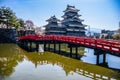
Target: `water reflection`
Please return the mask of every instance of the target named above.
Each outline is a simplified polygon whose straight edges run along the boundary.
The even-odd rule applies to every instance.
[[[38,67],[36,66],[44,65],[48,64],[57,65],[60,67],[62,67],[66,74],[67,77],[70,73],[71,74],[76,73],[80,75],[87,77],[85,78],[98,79],[105,79],[107,80],[115,78],[120,78],[118,75],[120,74],[109,69],[94,65],[86,63],[80,62],[80,61],[68,58],[66,58],[66,57],[55,54],[53,53],[47,52],[43,54],[39,53],[40,54],[35,53],[37,54],[33,53],[28,54],[26,53],[24,54],[27,58],[29,60],[34,64],[35,64],[36,69]]]
[[[95,79],[106,80],[115,79],[120,80],[120,76],[119,78],[120,73],[114,71],[109,69],[98,66],[91,64],[82,62],[78,60],[73,59],[63,56],[54,53],[48,52],[43,53],[29,52],[29,53],[23,50],[15,45],[7,44],[9,45],[4,45],[0,46],[0,50],[5,49],[1,47],[4,46],[9,49],[6,50],[6,49],[2,51],[2,54],[0,51],[0,76],[2,77],[3,75],[4,79],[7,80],[90,80],[92,79],[97,80]],[[7,71],[3,68],[5,68],[9,71]],[[6,58],[4,61],[3,57]],[[0,80],[3,79],[3,78],[0,78]],[[7,64],[9,66],[6,66]],[[24,59],[23,57],[24,55]],[[8,61],[7,59],[8,57]],[[3,66],[4,64],[5,66]],[[8,74],[9,72],[9,76]]]
[[[106,67],[118,70],[120,70],[120,63],[119,65],[120,61],[120,57],[119,56],[115,56],[107,53],[106,56],[106,60],[107,66]],[[84,56],[80,59],[84,62],[93,63],[91,64],[96,64],[97,62],[97,57],[98,56],[94,55],[94,50],[89,48],[85,48],[85,52],[84,55],[86,56]],[[99,61],[101,65],[102,62],[103,64],[103,56],[101,53]]]
[[[7,44],[0,44],[0,79],[2,77],[3,78],[7,76],[10,76],[14,71],[14,67],[18,65],[18,62],[21,62],[23,59],[22,55],[18,54],[19,53],[19,49],[17,48],[20,48],[16,45],[12,44],[11,45]]]

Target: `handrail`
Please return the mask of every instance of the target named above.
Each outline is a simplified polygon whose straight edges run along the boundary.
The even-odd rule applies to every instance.
[[[40,35],[42,36],[36,35],[25,35],[27,36],[22,36],[18,38],[18,41],[29,39],[27,40],[34,40],[38,41],[41,40],[47,40],[58,41],[71,43],[76,44],[78,44],[90,47],[99,48],[105,50],[107,50],[111,52],[115,52],[120,53],[120,41],[114,40],[99,39],[93,38],[82,37],[72,36],[67,36],[61,35],[63,36],[53,35]]]

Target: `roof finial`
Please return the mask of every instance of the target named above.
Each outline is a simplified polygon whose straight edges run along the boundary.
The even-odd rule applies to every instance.
[[[68,5],[67,3],[67,7],[70,7],[69,3]]]
[[[55,17],[55,16],[56,15],[52,16]]]

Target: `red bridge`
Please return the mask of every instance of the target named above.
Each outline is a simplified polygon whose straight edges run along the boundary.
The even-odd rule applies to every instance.
[[[64,36],[50,35],[41,35],[43,36],[35,35],[25,35],[27,36],[22,36],[17,39],[20,41],[26,40],[39,41],[37,42],[42,41],[56,41],[68,43],[78,45],[82,45],[82,46],[94,48],[104,50],[102,51],[107,51],[113,53],[118,53],[120,56],[120,41],[116,40],[101,39],[91,38],[83,37],[69,36]]]

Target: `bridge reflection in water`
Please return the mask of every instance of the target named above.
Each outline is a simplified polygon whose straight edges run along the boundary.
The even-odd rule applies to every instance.
[[[84,63],[80,61],[64,57],[53,53],[47,52],[43,53],[45,54],[39,53],[35,53],[37,54],[31,53],[32,54],[24,53],[24,54],[27,58],[29,60],[36,65],[35,66],[35,67],[44,65],[48,64],[57,65],[63,68],[66,73],[66,75],[72,74],[75,73],[82,75],[86,77],[90,77],[89,78],[97,80],[97,79],[104,80],[110,80],[114,79],[113,80],[117,78],[119,78],[112,70],[101,67],[86,63]]]
[[[112,55],[120,56],[120,51],[119,46],[120,48],[120,43],[119,41],[109,40],[108,41],[103,39],[96,39],[80,37],[67,36],[63,36],[47,35],[43,36],[33,35],[29,35],[25,36],[19,37],[19,44],[22,48],[27,50],[30,51],[35,51],[39,52],[39,50],[40,46],[38,45],[43,45],[44,48],[42,48],[46,51],[51,51],[55,53],[57,53],[71,57],[77,59],[82,59],[80,58],[84,55],[79,54],[79,49],[77,49],[82,47],[87,48],[85,47],[90,48],[95,50],[93,51],[95,52],[89,53],[93,56],[95,55],[96,57],[97,58],[93,61],[96,61],[96,64],[102,66],[113,69],[118,70],[120,71],[120,67],[117,68],[113,67],[109,67],[107,60],[106,62],[106,58],[107,56],[105,55],[111,54],[109,55],[113,54]],[[66,44],[69,49],[69,52],[68,50],[62,51],[62,45],[65,44]],[[94,44],[94,48],[93,45],[90,44]],[[51,49],[51,45],[53,46]],[[106,50],[106,46],[108,47]],[[93,53],[95,54],[93,55],[92,53]],[[74,54],[72,53],[74,52]],[[102,63],[101,61],[102,59]],[[74,51],[73,50],[74,48]]]
[[[68,47],[70,50],[68,55],[71,57],[76,56],[74,57],[79,59],[78,54],[78,48],[81,47],[85,47],[94,49],[94,56],[95,54],[97,58],[96,59],[96,63],[97,65],[101,65],[107,67],[108,67],[108,63],[106,61],[106,54],[108,53],[113,54],[119,56],[120,56],[120,41],[112,40],[100,39],[88,38],[84,37],[68,36],[64,36],[48,35],[40,35],[42,36],[36,35],[25,35],[27,36],[22,36],[18,38],[19,44],[19,45],[25,49],[27,49],[31,51],[32,50],[32,46],[33,42],[36,46],[35,45],[35,49],[38,53],[39,49],[39,44],[43,44],[44,46],[44,50],[46,51],[50,51],[50,44],[53,44],[54,46],[53,51],[55,52],[53,53],[58,52],[59,54],[64,52],[61,52],[61,44],[68,44]],[[103,59],[102,61],[104,62],[100,63],[100,59],[99,59],[101,55],[103,55],[102,59]],[[75,55],[71,54],[73,53],[73,48],[75,48]],[[56,44],[60,44],[58,45],[59,49],[57,51],[56,48],[57,47]],[[47,50],[46,45],[48,45],[48,49]]]
[[[83,54],[86,56],[84,56],[80,59],[84,62],[86,62],[99,65],[104,67],[108,67],[107,68],[115,70],[120,71],[120,63],[119,65],[120,61],[120,56],[116,56],[108,53],[104,54],[99,54],[99,56],[95,54],[93,49],[87,48],[85,48],[85,53]],[[103,53],[104,53],[104,52],[103,51]]]
[[[48,79],[55,80],[59,80],[63,79],[67,80],[71,80],[74,78],[71,78],[70,75],[74,77],[75,80],[83,79],[88,80],[94,79],[95,80],[99,79],[102,80],[119,80],[120,78],[119,76],[120,74],[116,71],[102,67],[87,63],[81,62],[81,61],[66,57],[50,52],[39,53],[33,52],[27,52],[23,50],[17,46],[12,44],[13,45],[10,44],[6,45],[0,45],[0,51],[1,49],[0,56],[0,79],[3,80],[22,80],[20,79],[27,80],[33,80],[33,79],[37,80],[44,79],[44,80]],[[66,74],[66,77],[69,77],[70,78],[64,78],[65,76],[61,75],[63,74],[59,75],[63,69]],[[52,76],[53,78],[51,79],[51,77],[50,75],[54,74],[54,72],[58,73]],[[54,69],[51,70],[50,64],[51,65],[53,65]],[[34,67],[33,68],[33,63],[36,66]],[[77,73],[80,76],[79,78],[77,75]],[[5,59],[9,60],[7,61],[3,60]],[[50,72],[50,73],[48,76],[47,74]],[[9,75],[6,74],[9,72]],[[46,75],[44,78],[43,75]],[[30,76],[31,74],[31,78],[29,78]],[[7,47],[7,49],[4,48]],[[32,65],[31,63],[32,61]],[[5,66],[6,65],[8,66]],[[6,71],[7,70],[9,71]]]

